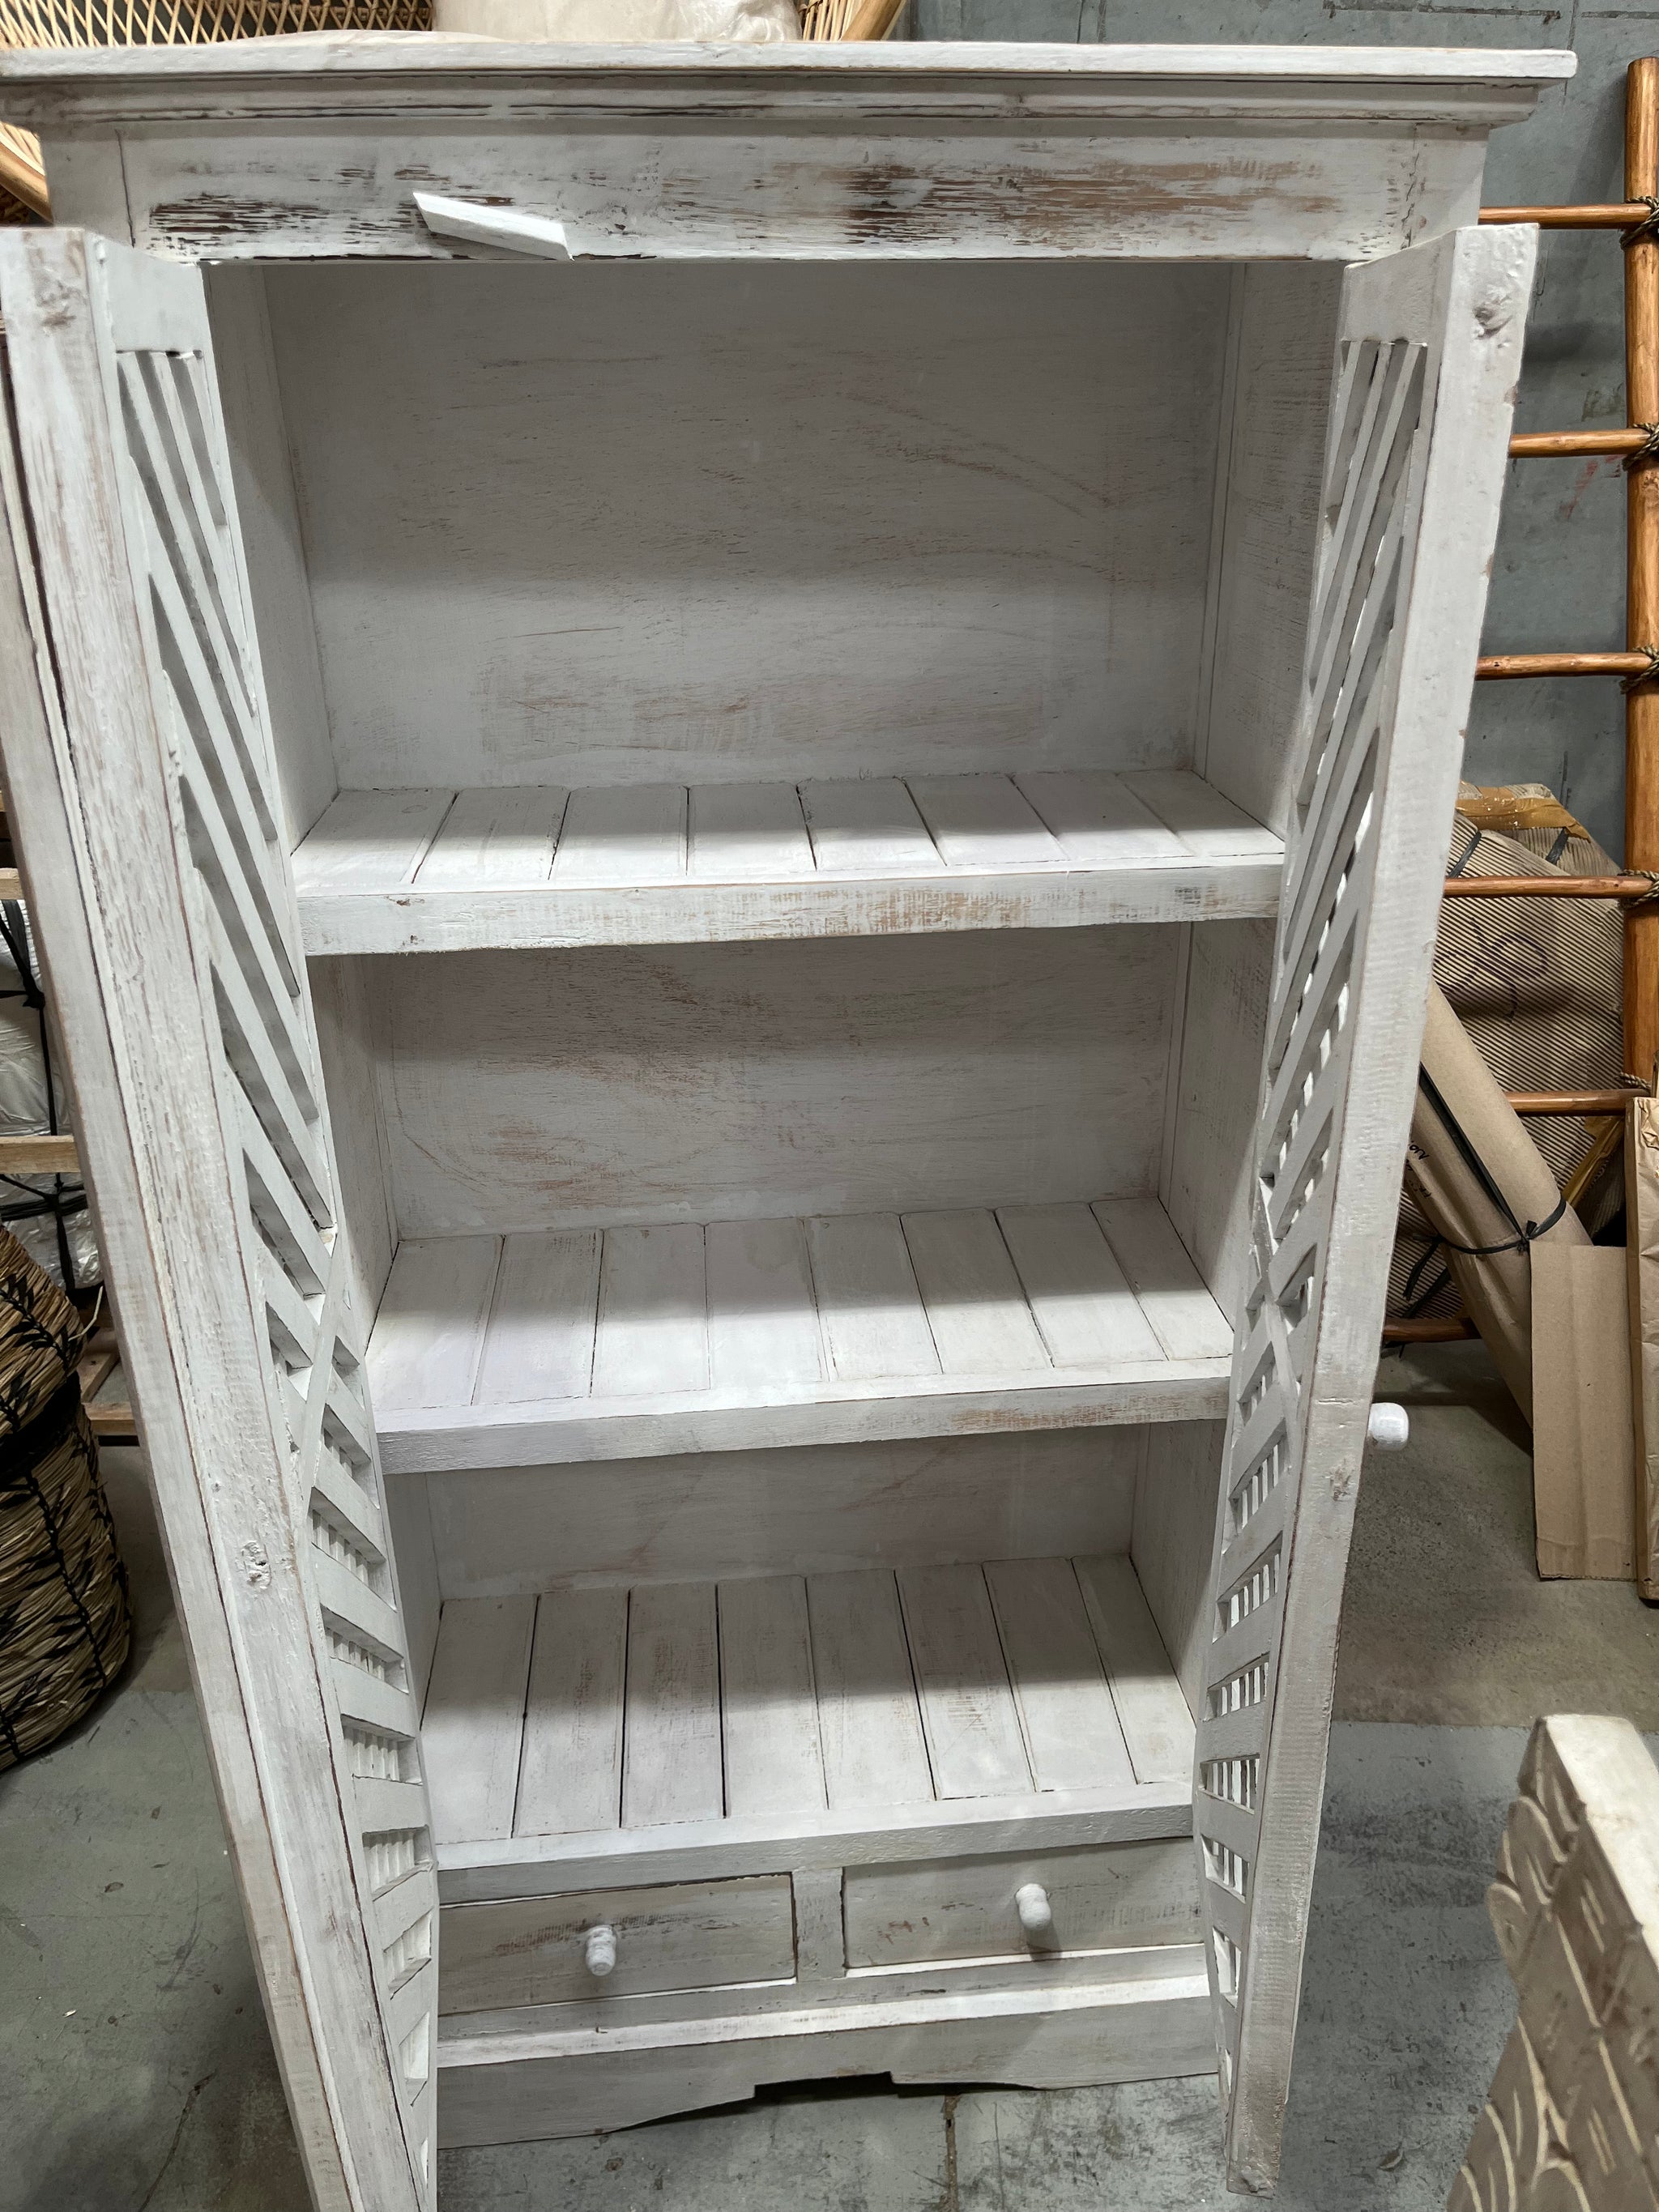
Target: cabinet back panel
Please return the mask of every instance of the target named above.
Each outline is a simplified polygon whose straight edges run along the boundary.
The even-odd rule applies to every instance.
[[[1057,1201],[1155,1189],[1179,933],[1147,926],[906,938],[389,958],[370,963],[367,989],[388,1009],[387,1119],[396,1217],[401,1236]]]
[[[1230,276],[1221,266],[741,266],[682,264],[274,269],[266,278],[340,782],[346,787],[819,778],[896,772],[1188,764],[1198,714],[1206,578]]]
[[[393,1478],[399,1489],[425,1490],[444,1599],[532,1593],[564,1581],[629,1583],[1127,1551],[1147,1431],[1123,1429],[693,1455],[639,1461]]]

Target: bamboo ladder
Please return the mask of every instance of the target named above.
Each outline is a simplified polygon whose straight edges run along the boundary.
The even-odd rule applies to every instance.
[[[1625,429],[1516,434],[1510,441],[1511,459],[1621,456],[1627,474],[1626,650],[1616,652],[1560,651],[1482,657],[1476,675],[1487,682],[1568,676],[1617,676],[1624,683],[1626,716],[1626,874],[1599,878],[1459,877],[1446,880],[1446,896],[1612,897],[1624,904],[1623,1008],[1626,1087],[1508,1094],[1520,1115],[1625,1116],[1633,1098],[1653,1094],[1659,1057],[1659,57],[1633,61],[1626,74],[1625,201],[1616,204],[1484,209],[1482,224],[1534,223],[1545,228],[1618,231],[1624,248],[1627,426]],[[1385,1341],[1395,1344],[1451,1340],[1477,1334],[1470,1319],[1393,1322],[1385,1328]]]

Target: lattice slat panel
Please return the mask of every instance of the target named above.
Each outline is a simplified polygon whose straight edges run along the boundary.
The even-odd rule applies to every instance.
[[[375,1956],[376,1987],[396,2066],[411,2162],[429,2192],[434,2113],[435,1892],[412,1689],[385,1522],[381,1479],[362,1374],[362,1346],[349,1298],[349,1246],[336,1207],[334,1176],[286,854],[278,835],[272,767],[223,479],[222,448],[205,360],[198,354],[118,350],[116,358],[122,425],[143,532],[142,592],[172,732],[178,798],[194,865],[196,942],[218,1018],[220,1115],[243,1181],[238,1195],[246,1261],[264,1318],[269,1394],[277,1435],[287,1442],[294,1533],[309,1565],[319,1674],[333,1692],[342,1801],[352,1808],[359,1882]]]
[[[1231,2095],[1238,2050],[1240,2007],[1249,1985],[1255,1881],[1315,1350],[1330,1233],[1336,1133],[1352,1067],[1357,947],[1372,898],[1382,731],[1398,673],[1399,626],[1414,524],[1415,449],[1424,432],[1425,349],[1414,342],[1358,340],[1342,349],[1328,447],[1321,572],[1304,669],[1304,762],[1287,853],[1266,1058],[1248,1283],[1235,1366],[1198,1754],[1195,1820],[1211,1933],[1211,1972],[1219,2016],[1224,2085]]]

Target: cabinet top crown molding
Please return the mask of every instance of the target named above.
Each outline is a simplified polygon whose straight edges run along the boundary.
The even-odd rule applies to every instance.
[[[1360,131],[1380,121],[1485,129],[1524,118],[1546,88],[1573,75],[1571,52],[1383,47],[930,42],[873,44],[553,46],[413,33],[327,32],[202,46],[11,51],[0,55],[0,118],[38,129],[196,118],[343,117],[441,110],[452,118],[602,112],[704,115],[737,111],[876,112],[890,117],[1018,117],[1038,124],[1067,117],[1327,120]]]

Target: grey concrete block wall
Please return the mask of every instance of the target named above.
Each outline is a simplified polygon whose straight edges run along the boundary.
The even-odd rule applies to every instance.
[[[1495,135],[1486,178],[1491,204],[1620,199],[1625,68],[1630,60],[1659,50],[1659,8],[1632,3],[1553,8],[1379,4],[1379,0],[911,0],[908,35],[939,39],[1572,47],[1580,64],[1573,82],[1547,93],[1533,120]],[[1624,479],[1617,461],[1566,459],[1512,464],[1488,612],[1487,652],[1623,647]],[[1477,685],[1464,772],[1474,781],[1549,783],[1617,857],[1622,845],[1623,713],[1617,681],[1602,678]],[[1545,234],[1532,312],[1517,426],[1527,430],[1615,427],[1624,423],[1622,275],[1616,234]]]

